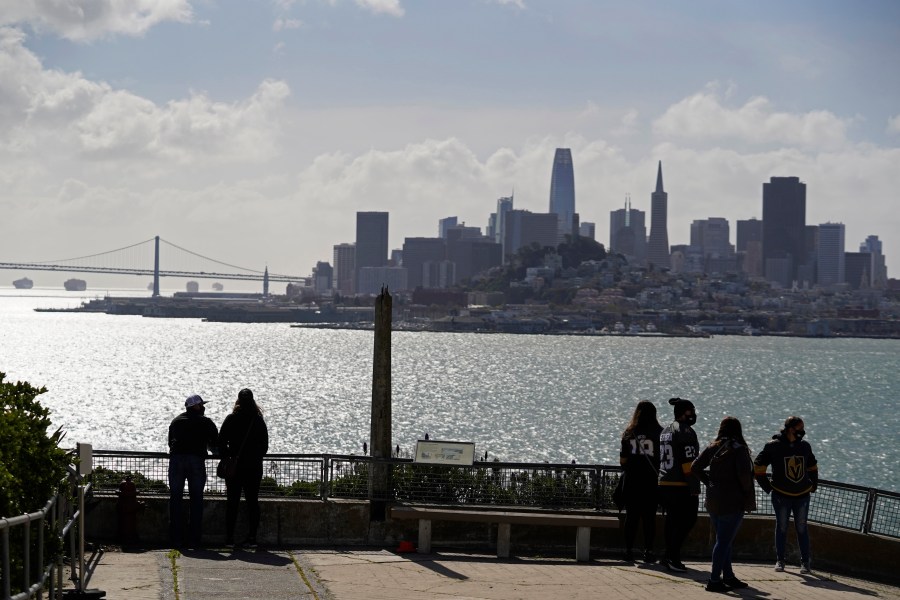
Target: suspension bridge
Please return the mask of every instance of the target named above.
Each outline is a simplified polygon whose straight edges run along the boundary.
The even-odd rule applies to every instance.
[[[267,268],[261,271],[234,265],[202,255],[155,236],[154,238],[116,249],[73,258],[48,261],[17,263],[0,261],[0,269],[53,271],[153,276],[153,296],[159,296],[159,278],[166,277],[254,281],[263,281],[264,294],[268,292],[268,282],[299,282],[305,280],[304,276],[270,274]],[[178,265],[177,269],[161,269],[161,254],[166,259],[165,264]]]

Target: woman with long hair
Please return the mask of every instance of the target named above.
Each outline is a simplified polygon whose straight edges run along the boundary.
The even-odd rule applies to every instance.
[[[248,537],[239,545],[249,548],[256,547],[260,513],[258,497],[263,470],[263,458],[268,450],[268,430],[262,412],[255,400],[251,390],[245,388],[240,391],[232,412],[225,418],[219,433],[219,450],[222,458],[232,458],[236,459],[237,469],[233,476],[226,478],[227,501],[226,508],[226,545],[234,548],[234,535],[242,490],[246,500],[248,512]]]
[[[721,423],[716,437],[692,464],[691,471],[707,486],[706,506],[716,538],[712,554],[712,564],[710,576],[706,586],[707,591],[720,592],[748,587],[746,583],[736,577],[732,568],[732,553],[733,543],[745,513],[756,509],[753,479],[753,465],[749,450],[743,437],[741,423],[736,417],[725,417]]]
[[[656,525],[656,516],[658,500],[657,482],[660,452],[660,433],[662,428],[657,419],[656,406],[651,402],[645,400],[638,403],[630,421],[623,433],[621,440],[620,461],[625,479],[625,522],[624,526],[625,544],[625,561],[634,562],[633,546],[639,523],[643,524],[644,549],[643,560],[646,564],[657,561],[653,553]]]

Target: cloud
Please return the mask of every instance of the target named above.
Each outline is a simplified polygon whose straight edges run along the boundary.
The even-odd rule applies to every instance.
[[[405,11],[398,0],[356,0],[356,4],[362,8],[376,14],[384,14],[395,17],[404,17]]]
[[[506,6],[512,6],[521,10],[527,9],[524,0],[493,0],[498,4]]]
[[[846,132],[852,120],[840,118],[828,111],[816,110],[804,113],[778,112],[767,98],[759,96],[750,99],[742,106],[735,108],[725,106],[712,85],[704,91],[688,97],[672,106],[653,124],[654,133],[660,136],[693,140],[729,140],[753,144],[777,144],[796,145],[809,148],[823,147],[832,148],[846,144]]]
[[[887,132],[896,134],[900,133],[900,115],[896,115],[888,119]]]
[[[303,26],[303,22],[298,19],[294,19],[279,17],[274,22],[272,28],[276,32],[284,30],[298,29]]]
[[[72,41],[89,42],[111,34],[139,36],[157,24],[168,21],[187,23],[193,19],[193,11],[189,0],[130,0],[125,2],[118,0],[17,0],[0,4],[0,25],[29,25],[37,31],[49,31]]]

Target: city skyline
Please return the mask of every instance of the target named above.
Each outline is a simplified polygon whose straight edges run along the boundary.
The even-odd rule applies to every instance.
[[[158,235],[233,264],[277,272],[308,274],[319,261],[333,261],[333,246],[354,240],[354,213],[379,210],[391,213],[389,249],[401,248],[405,237],[432,237],[438,220],[452,215],[482,230],[498,199],[514,190],[516,210],[547,211],[554,149],[572,149],[579,221],[597,223],[597,239],[607,244],[609,215],[630,195],[633,208],[647,212],[658,162],[665,163],[669,245],[686,244],[693,220],[721,217],[731,222],[761,217],[762,185],[773,177],[797,177],[807,185],[807,224],[843,222],[848,252],[873,234],[883,241],[888,270],[900,264],[900,219],[893,207],[900,180],[900,82],[878,66],[898,62],[900,6],[883,0],[856,7],[837,2],[672,5],[658,0],[632,7],[603,2],[504,0],[452,3],[392,0],[226,3],[177,0],[149,7],[98,0],[91,10],[64,10],[57,4],[12,4],[0,7],[0,176],[4,234],[0,240],[0,258],[20,262],[84,256]]]

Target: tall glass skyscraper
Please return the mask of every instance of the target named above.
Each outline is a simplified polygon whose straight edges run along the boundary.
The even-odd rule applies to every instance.
[[[647,246],[647,260],[659,268],[671,268],[670,251],[667,232],[667,194],[664,190],[661,166],[661,160],[658,164],[658,172],[655,191],[651,195],[651,227]]]
[[[388,234],[389,212],[357,212],[355,254],[355,267],[357,275],[356,280],[357,284],[356,291],[359,292],[360,270],[366,267],[382,267],[387,265],[388,258]]]
[[[571,150],[567,148],[556,148],[552,170],[549,206],[549,212],[557,214],[558,224],[559,241],[563,241],[565,235],[572,235],[575,210],[575,197],[574,174]]]
[[[784,286],[789,286],[797,280],[800,267],[807,263],[806,199],[806,185],[800,181],[798,177],[771,177],[769,182],[763,184],[763,206],[762,215],[763,227],[762,238],[763,268],[766,279],[778,282]]]

